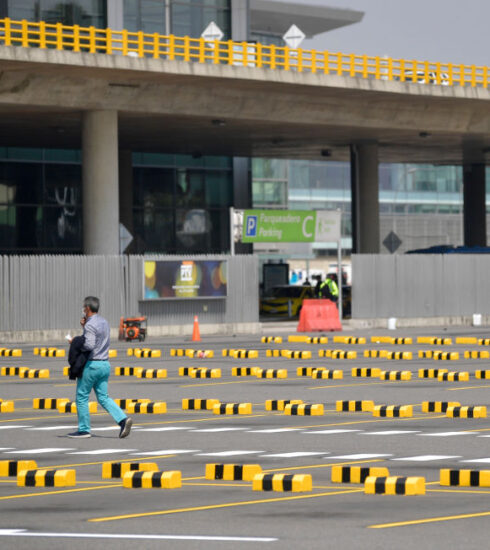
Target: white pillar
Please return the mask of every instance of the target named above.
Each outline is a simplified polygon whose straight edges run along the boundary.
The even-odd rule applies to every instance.
[[[119,254],[119,192],[118,169],[118,116],[117,111],[88,111],[83,114],[82,127],[82,170],[83,192],[83,245],[85,254],[102,254],[106,255]]]

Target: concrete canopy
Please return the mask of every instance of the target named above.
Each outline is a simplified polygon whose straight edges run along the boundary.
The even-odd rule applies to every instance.
[[[260,32],[282,36],[292,24],[295,24],[310,38],[316,35],[358,22],[362,20],[364,13],[360,11],[308,4],[297,4],[274,0],[250,0],[250,25],[252,32]]]
[[[3,46],[0,50],[0,146],[60,147],[76,148],[81,146],[81,112],[97,109],[116,109],[119,114],[119,147],[131,150],[177,153],[289,158],[348,160],[348,146],[352,143],[375,141],[379,143],[379,154],[381,162],[418,162],[440,164],[461,164],[464,150],[476,151],[488,163],[490,159],[490,91],[482,88],[438,86],[370,80],[345,76],[301,73],[288,71],[206,64]]]

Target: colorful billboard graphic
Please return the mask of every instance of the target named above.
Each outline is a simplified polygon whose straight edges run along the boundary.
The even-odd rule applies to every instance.
[[[224,298],[227,294],[227,262],[216,260],[192,260],[172,261],[162,260],[156,261],[144,260],[144,300],[214,298]]]

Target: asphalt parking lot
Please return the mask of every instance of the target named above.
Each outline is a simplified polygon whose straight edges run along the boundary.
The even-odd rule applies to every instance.
[[[370,343],[371,335],[410,336],[426,335],[449,337],[472,335],[482,338],[489,336],[485,329],[452,328],[446,330],[359,331],[345,334],[367,337],[365,345],[334,344],[330,333],[328,344],[287,343],[287,333],[281,333],[283,344],[261,344],[260,336],[205,338],[200,344],[166,339],[149,340],[144,347],[163,350],[161,359],[126,357],[126,343],[113,343],[118,352],[111,365],[167,369],[167,379],[143,379],[111,376],[109,388],[112,398],[146,398],[167,403],[167,414],[133,414],[135,425],[129,439],[118,439],[118,428],[104,411],[92,414],[92,439],[72,440],[65,435],[76,429],[76,415],[33,409],[33,398],[74,398],[75,386],[61,374],[67,362],[64,358],[43,358],[33,355],[33,346],[22,346],[22,358],[0,357],[0,365],[50,369],[50,379],[24,379],[14,376],[0,377],[0,399],[15,401],[15,412],[0,414],[0,460],[35,460],[40,468],[75,468],[77,486],[66,488],[17,487],[15,478],[0,477],[0,548],[103,548],[247,548],[386,548],[480,548],[488,546],[489,488],[440,486],[440,468],[490,470],[490,419],[447,418],[443,413],[422,413],[422,401],[453,401],[490,407],[489,381],[474,378],[476,369],[489,369],[490,359],[463,359],[463,350],[490,350],[482,345],[395,345]],[[331,482],[332,465],[387,467],[391,475],[425,477],[427,494],[420,496],[365,495],[363,484]],[[210,463],[259,464],[265,473],[312,474],[313,491],[295,492],[252,491],[252,482],[205,479],[205,465]],[[181,470],[183,487],[175,489],[123,489],[121,480],[101,478],[102,462],[156,462],[161,471]],[[373,400],[375,404],[414,405],[412,418],[374,418],[371,412],[335,412],[336,400]],[[253,403],[251,415],[216,415],[209,411],[183,411],[183,398],[214,399],[229,403]],[[323,416],[290,416],[264,408],[267,399],[297,399],[307,403],[324,405]],[[352,378],[352,367],[379,367],[383,370],[410,370],[413,377],[408,381],[382,381],[378,378]],[[232,367],[287,368],[288,379],[263,379],[231,376]],[[471,373],[469,381],[449,382],[418,378],[419,368],[444,368]],[[296,376],[297,368],[312,366],[343,370],[343,380],[330,380]],[[414,352],[412,361],[362,357],[366,348]],[[221,368],[222,378],[200,379],[178,376],[179,367]],[[312,359],[266,358],[267,349],[311,350]],[[215,358],[170,357],[170,348],[214,349]],[[460,360],[446,361],[417,358],[418,350],[459,351]],[[258,350],[259,359],[235,359],[221,356],[222,348]],[[318,349],[356,350],[357,359],[318,358]]]

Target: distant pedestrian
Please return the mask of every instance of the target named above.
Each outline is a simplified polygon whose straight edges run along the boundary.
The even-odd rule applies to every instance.
[[[100,302],[98,298],[90,296],[83,301],[83,316],[80,323],[83,328],[84,343],[81,349],[89,353],[81,377],[77,379],[76,401],[78,418],[78,431],[67,435],[72,438],[87,438],[91,437],[90,417],[88,403],[90,392],[94,389],[98,402],[113,418],[120,426],[119,438],[125,438],[131,433],[132,419],[125,414],[108,395],[108,381],[111,367],[108,361],[108,354],[110,342],[110,330],[108,322],[98,314]]]
[[[337,283],[335,282],[333,274],[328,274],[325,280],[316,286],[318,298],[324,298],[329,299],[334,302],[338,301],[339,292]]]

